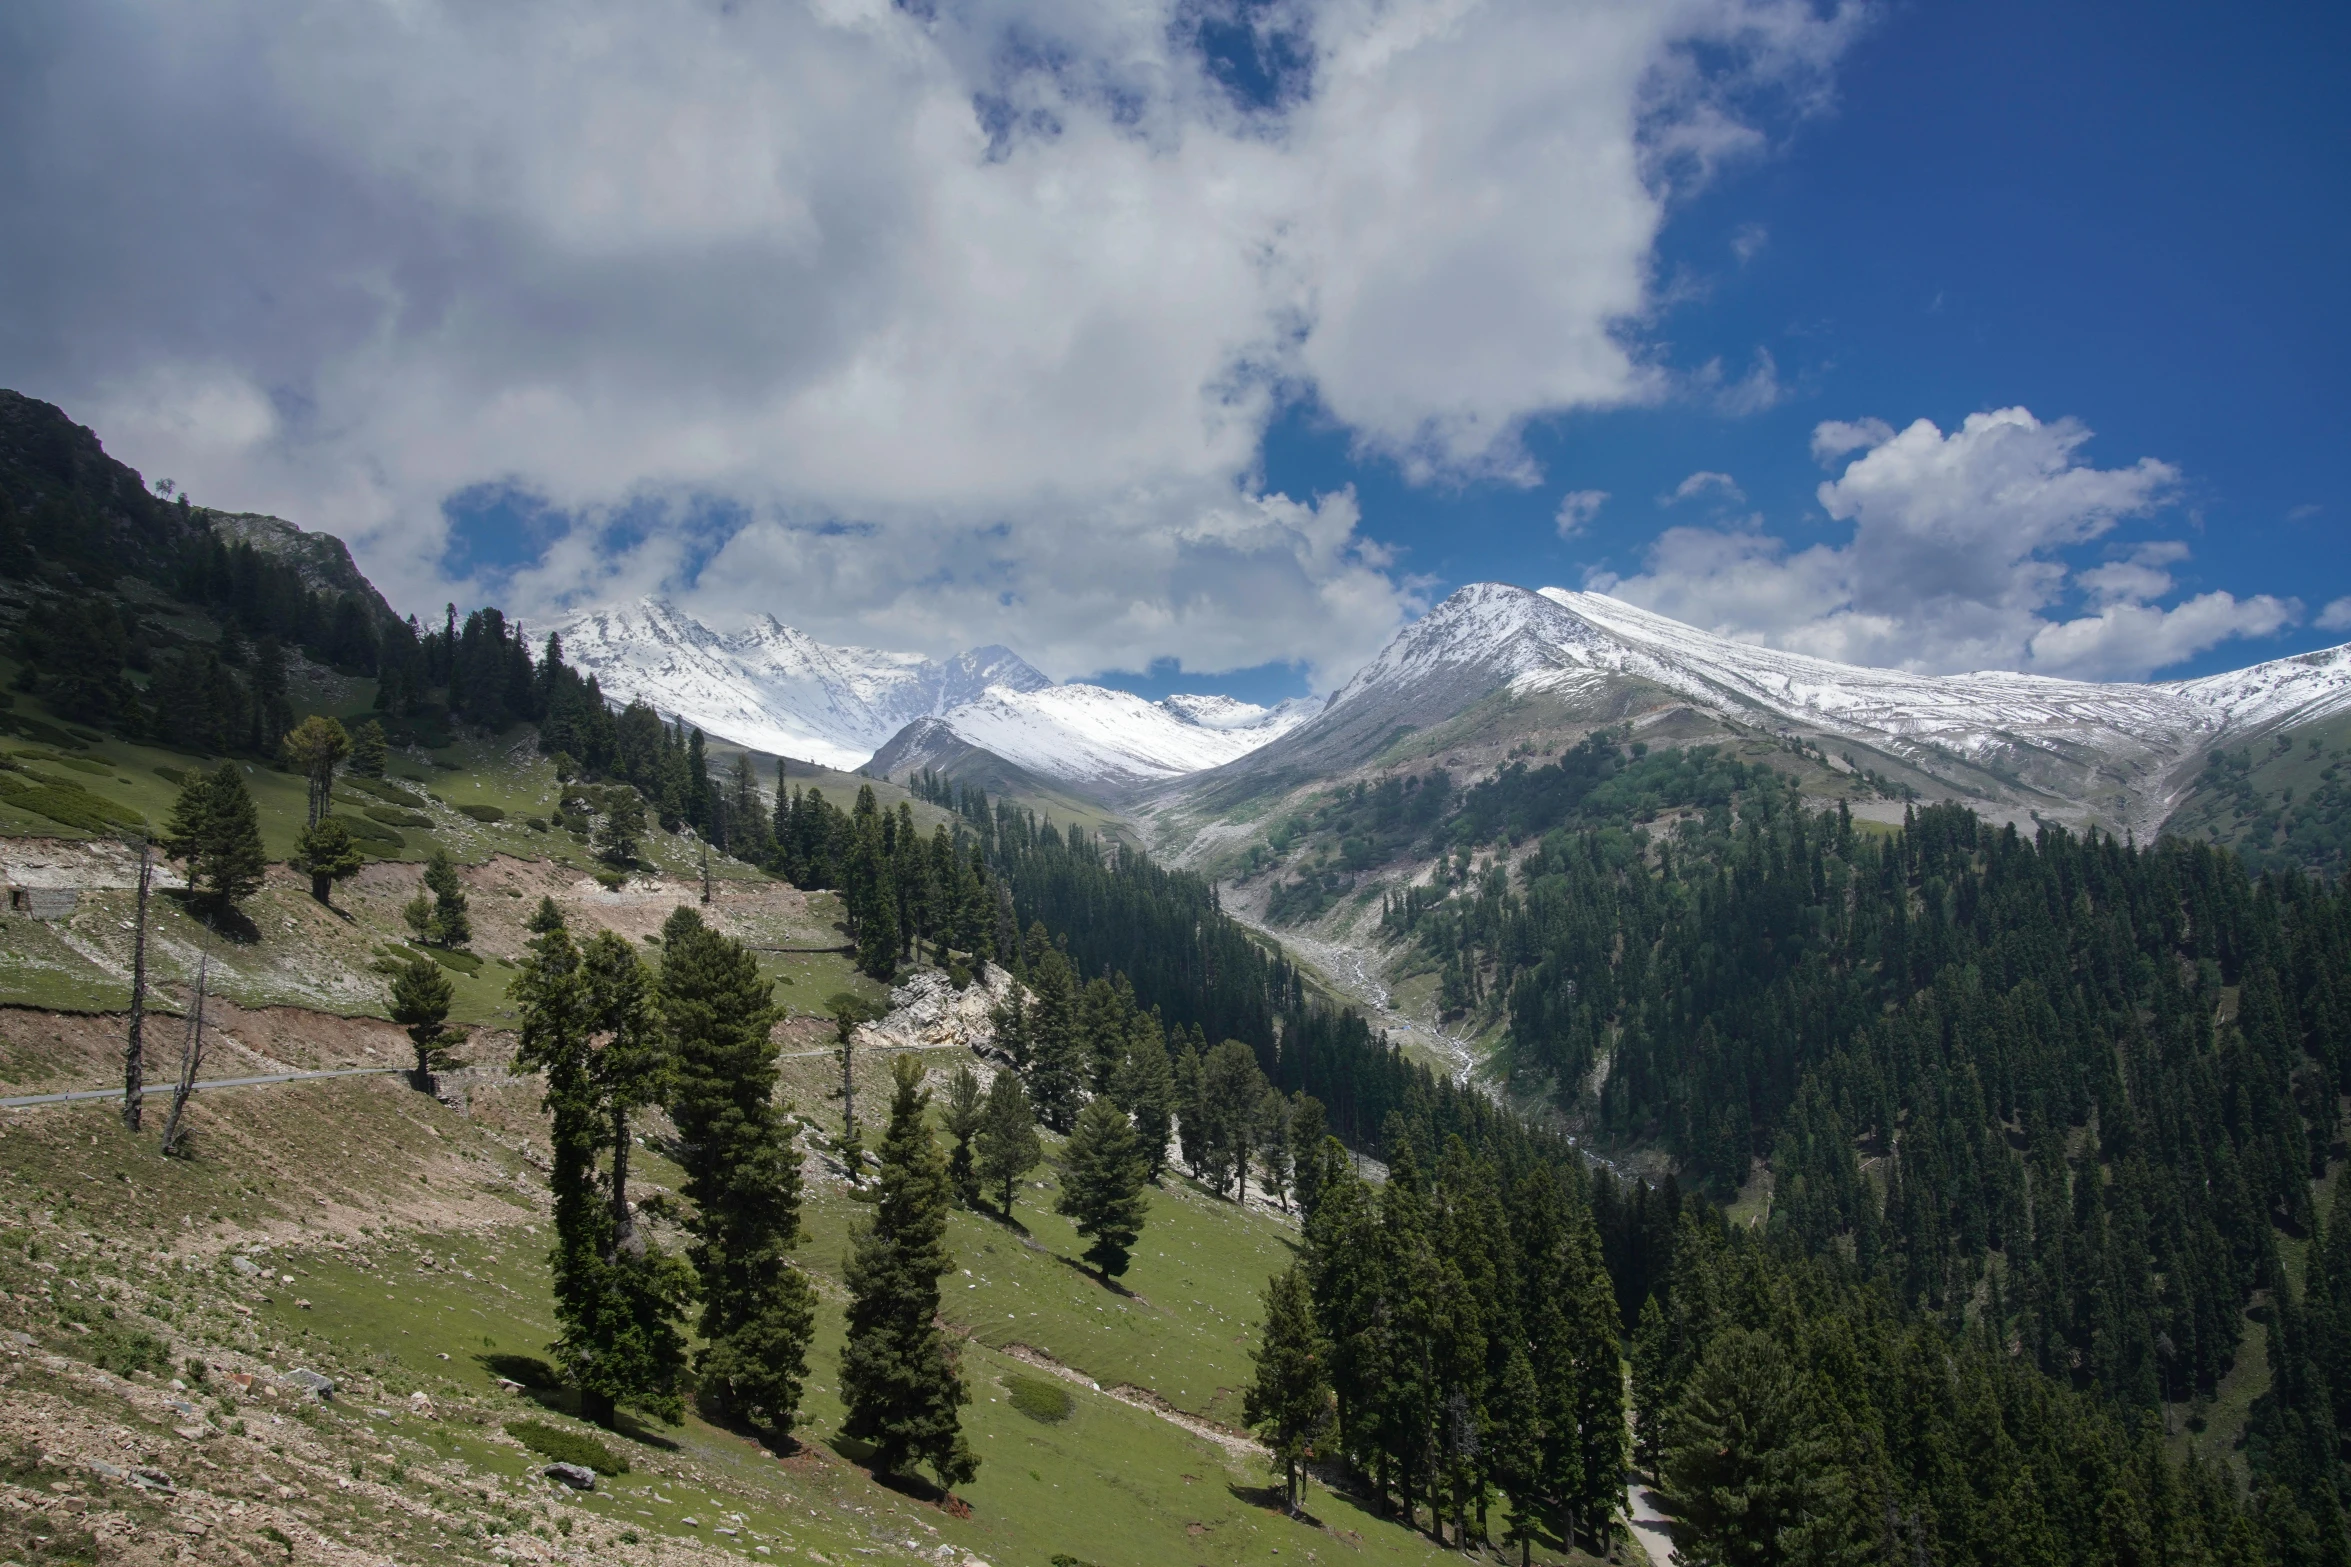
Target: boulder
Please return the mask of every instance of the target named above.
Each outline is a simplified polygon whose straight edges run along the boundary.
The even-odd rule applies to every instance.
[[[564,1462],[557,1462],[547,1466],[542,1472],[545,1476],[577,1490],[592,1491],[596,1488],[596,1474],[592,1469],[581,1465]]]

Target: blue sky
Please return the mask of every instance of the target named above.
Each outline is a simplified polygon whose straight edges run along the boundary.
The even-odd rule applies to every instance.
[[[1695,400],[1540,420],[1527,439],[1547,473],[1542,486],[1412,484],[1310,406],[1294,406],[1270,428],[1264,460],[1270,484],[1299,491],[1355,486],[1371,533],[1397,544],[1403,565],[1447,588],[1482,579],[1577,587],[1593,569],[1632,571],[1670,513],[1656,503],[1694,471],[1729,473],[1772,530],[1800,544],[1845,536],[1814,499],[1825,472],[1807,451],[1811,426],[1830,417],[1956,422],[1972,411],[2015,405],[2091,427],[2090,458],[2113,466],[2153,454],[2183,470],[2177,505],[2123,533],[2190,541],[2187,584],[2302,597],[2303,621],[2270,638],[2223,643],[2161,672],[2179,678],[2345,641],[2347,632],[2312,624],[2322,606],[2351,592],[2351,497],[2342,456],[2351,404],[2351,92],[2351,11],[2323,6],[2040,5],[1991,0],[1966,6],[1913,5],[1882,12],[1839,69],[1836,108],[1789,131],[1783,152],[1724,179],[1673,216],[1659,243],[1659,268],[1690,283],[1658,334],[1682,368],[1719,357],[1743,371],[1760,345],[1791,390],[1776,407],[1735,417]],[[1563,540],[1552,526],[1562,492],[1609,492],[1585,531]],[[1294,692],[1298,671],[1270,665],[1234,684],[1258,699]],[[1116,682],[1158,694],[1166,682]]]
[[[1608,591],[1730,636],[1864,662],[2126,679],[2227,668],[2351,637],[2351,502],[2339,473],[2351,318],[2340,275],[2351,228],[2351,24],[2342,9],[1806,0],[1012,0],[958,7],[521,0],[513,7],[317,8],[295,29],[270,0],[38,0],[0,15],[0,275],[0,382],[60,402],[152,478],[340,534],[398,604],[498,602],[534,622],[598,601],[664,592],[718,625],[769,612],[826,640],[932,651],[1006,642],[1058,677],[1271,699],[1331,687],[1445,591],[1484,578]]]

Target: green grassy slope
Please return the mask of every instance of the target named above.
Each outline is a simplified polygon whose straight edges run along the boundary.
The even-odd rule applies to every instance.
[[[554,1488],[504,1425],[524,1416],[579,1430],[535,1366],[553,1333],[543,1254],[549,1241],[532,1085],[478,1093],[470,1118],[383,1078],[226,1093],[195,1101],[195,1158],[166,1162],[101,1106],[62,1108],[0,1121],[0,1328],[33,1340],[8,1373],[0,1409],[52,1463],[127,1451],[170,1472],[182,1488],[177,1514],[212,1513],[216,1542],[267,1559],[268,1529],[412,1559],[544,1554],[558,1545],[617,1557],[982,1560],[1002,1567],[1070,1558],[1107,1567],[1180,1567],[1277,1560],[1436,1561],[1439,1547],[1316,1485],[1305,1521],[1280,1516],[1264,1463],[1205,1424],[1193,1430],[1141,1405],[1152,1398],[1215,1423],[1233,1417],[1258,1290],[1290,1256],[1292,1230],[1178,1185],[1158,1194],[1126,1296],[1107,1289],[1068,1261],[1078,1248],[1045,1189],[1023,1189],[1011,1228],[991,1215],[957,1214],[944,1305],[973,1398],[965,1420],[983,1469],[959,1494],[969,1516],[873,1482],[839,1428],[840,1260],[860,1207],[837,1182],[813,1181],[803,1265],[816,1276],[823,1305],[799,1450],[780,1453],[698,1418],[606,1439],[632,1466],[588,1497]],[[100,1379],[89,1363],[119,1355],[136,1332],[162,1344],[150,1370]],[[298,1365],[338,1379],[339,1397],[321,1405],[272,1380]],[[89,1480],[92,1508],[152,1505],[144,1494]],[[674,1187],[677,1170],[649,1155],[646,1181]],[[175,1391],[190,1357],[206,1363],[204,1383]],[[226,1381],[239,1370],[260,1377],[249,1392]]]

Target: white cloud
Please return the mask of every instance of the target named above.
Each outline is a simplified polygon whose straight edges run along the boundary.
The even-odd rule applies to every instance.
[[[2331,631],[2351,630],[2351,595],[2330,601],[2317,616],[2316,625],[2321,629]]]
[[[1694,386],[1709,397],[1719,411],[1732,417],[1744,417],[1767,411],[1786,399],[1790,390],[1779,380],[1775,357],[1765,348],[1757,347],[1747,373],[1734,381],[1727,381],[1720,359],[1708,361],[1692,378]]]
[[[1815,428],[1811,443],[1812,456],[1824,466],[1832,466],[1837,459],[1857,450],[1873,448],[1891,440],[1895,432],[1890,424],[1875,418],[1866,418],[1856,421],[1824,421]]]
[[[1691,473],[1670,492],[1659,498],[1659,506],[1667,506],[1697,498],[1717,496],[1734,503],[1745,500],[1744,493],[1731,476],[1721,472],[1702,470]]]
[[[126,458],[219,504],[267,509],[344,533],[397,600],[428,603],[475,586],[441,579],[442,501],[474,485],[507,484],[596,523],[630,507],[673,516],[695,497],[741,507],[767,536],[821,539],[827,522],[866,528],[893,571],[794,575],[824,551],[742,549],[703,593],[749,599],[812,628],[937,648],[984,637],[1066,648],[1065,669],[1304,656],[1340,664],[1375,647],[1413,602],[1366,544],[1283,546],[1267,583],[1169,587],[1150,575],[1234,520],[1305,511],[1319,540],[1341,512],[1252,489],[1261,433],[1280,398],[1310,392],[1362,441],[1420,474],[1537,478],[1517,439],[1530,416],[1662,395],[1646,346],[1654,242],[1670,202],[1819,102],[1862,13],[1798,0],[1301,0],[1265,14],[1310,63],[1277,105],[1236,105],[1189,44],[1190,0],[901,7],[877,0],[321,5],[95,0],[17,27],[0,56],[0,138],[40,156],[0,161],[0,333],[14,382],[90,418]],[[618,559],[577,537],[513,591],[592,591],[692,564],[671,532]],[[1302,651],[1289,640],[1341,603],[1355,619]],[[1065,564],[1082,557],[1099,576],[1070,591]]]
[[[1734,256],[1743,266],[1768,247],[1770,233],[1765,225],[1751,222],[1740,226],[1733,234],[1730,245]]]
[[[1583,489],[1567,492],[1562,496],[1555,518],[1555,523],[1559,536],[1564,539],[1574,536],[1589,524],[1609,497],[1609,492],[1596,489]]]
[[[1923,419],[1898,432],[1878,420],[1822,424],[1812,443],[1823,460],[1859,452],[1817,495],[1828,516],[1854,526],[1850,541],[1795,550],[1756,528],[1673,528],[1657,538],[1639,575],[1593,579],[1603,590],[1723,634],[1850,662],[1942,672],[1997,667],[2094,678],[2142,677],[2232,638],[2274,634],[2300,615],[2294,599],[2209,592],[2163,608],[2188,547],[2174,540],[2145,543],[2101,564],[2075,573],[2059,553],[2162,506],[2177,487],[2177,470],[2150,458],[2120,469],[2098,469],[2080,458],[2090,432],[2070,421],[2042,423],[2021,407],[1973,415],[1948,434]],[[1692,474],[1669,500],[1728,485],[1722,475]],[[2067,617],[2062,606],[2077,594],[2085,612]]]

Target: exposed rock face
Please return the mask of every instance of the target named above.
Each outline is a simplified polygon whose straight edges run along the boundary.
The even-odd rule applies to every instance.
[[[991,1012],[1010,997],[1017,982],[1001,965],[990,964],[986,980],[975,979],[964,991],[956,992],[945,973],[930,968],[917,972],[890,993],[891,1009],[881,1020],[860,1027],[858,1046],[885,1050],[961,1048],[992,1057],[995,1053],[995,1035]]]

